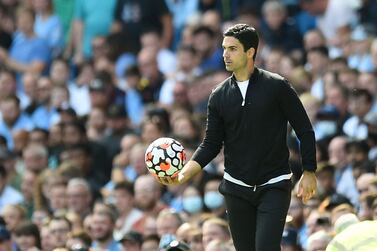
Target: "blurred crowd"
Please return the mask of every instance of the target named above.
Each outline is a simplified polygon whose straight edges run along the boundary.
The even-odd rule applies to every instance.
[[[224,70],[221,44],[223,30],[236,23],[246,23],[256,27],[260,37],[256,66],[283,75],[296,90],[312,122],[316,137],[318,192],[305,206],[296,196],[295,186],[301,174],[299,147],[294,131],[289,130],[287,141],[290,152],[290,163],[293,174],[291,203],[281,244],[283,251],[356,250],[377,250],[377,45],[377,2],[372,0],[113,0],[0,0],[0,249],[6,251],[94,250],[127,251],[182,250],[203,251],[234,251],[226,217],[224,199],[218,191],[224,169],[222,153],[189,183],[173,187],[163,187],[149,174],[144,162],[144,151],[153,140],[165,136],[172,137],[183,143],[189,159],[204,136],[207,100],[212,89],[230,74]]]

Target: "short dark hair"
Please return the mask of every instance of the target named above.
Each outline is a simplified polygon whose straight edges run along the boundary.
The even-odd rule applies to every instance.
[[[14,102],[19,108],[20,104],[20,100],[16,95],[12,94],[8,96],[5,97],[5,99],[4,97],[2,101],[8,101],[6,102],[10,101]]]
[[[46,137],[50,136],[49,135],[49,131],[45,129],[38,127],[35,128],[30,131],[31,133],[35,132],[39,132],[41,133]]]
[[[100,81],[104,83],[106,85],[104,86],[109,86],[113,85],[113,80],[111,75],[108,71],[104,70],[100,70],[102,71],[98,71],[95,75],[95,79]]]
[[[253,58],[255,61],[255,59],[257,52],[259,41],[259,36],[257,32],[254,27],[251,26],[246,24],[236,24],[236,25],[229,27],[223,34],[224,37],[227,36],[233,37],[239,40],[242,45],[243,45],[244,49],[244,51],[246,51],[251,48],[255,48],[255,53]]]
[[[129,77],[134,76],[141,77],[141,74],[138,67],[136,66],[138,65],[133,65],[129,66],[124,72],[124,75],[125,77]]]
[[[63,148],[63,151],[80,151],[84,153],[88,156],[91,156],[92,152],[92,151],[89,144],[85,143],[75,143],[77,144],[70,145]]]
[[[19,224],[14,231],[14,234],[17,236],[33,236],[35,240],[35,246],[40,249],[41,247],[41,241],[40,234],[38,226],[33,223],[29,222],[30,221],[26,221]]]
[[[208,26],[206,25],[200,25],[196,27],[195,27],[192,33],[195,36],[199,34],[202,34],[203,33],[207,35],[211,38],[212,38],[212,39],[216,37],[216,35],[215,31]]]
[[[152,240],[150,241],[155,241],[159,243],[160,241],[160,237],[156,234],[149,234],[143,237],[143,242],[149,241]]]
[[[359,98],[361,97],[365,97],[367,102],[370,103],[374,102],[373,101],[373,97],[371,93],[366,89],[362,89],[358,88],[360,89],[353,89],[350,94],[350,98],[353,99]]]
[[[86,130],[85,126],[82,122],[78,121],[73,121],[71,122],[67,122],[63,124],[63,131],[68,127],[72,127],[77,131],[79,132],[81,136],[85,136],[86,134]]]
[[[143,28],[141,32],[141,35],[150,34],[155,34],[160,38],[162,37],[162,33],[161,29],[159,29],[156,27],[151,26],[147,26]]]
[[[134,196],[134,187],[133,183],[130,182],[126,180],[119,182],[115,184],[114,189],[115,190],[123,190],[127,192],[131,195]]]
[[[327,47],[325,46],[317,46],[319,47],[314,47],[309,49],[307,52],[307,54],[314,52],[312,53],[318,53],[322,55],[322,56],[329,57],[329,51]]]

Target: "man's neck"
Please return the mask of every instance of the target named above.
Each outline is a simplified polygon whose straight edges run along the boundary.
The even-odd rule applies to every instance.
[[[245,81],[250,79],[250,77],[254,71],[254,65],[248,65],[248,67],[246,67],[237,71],[233,72],[235,77],[237,81]]]

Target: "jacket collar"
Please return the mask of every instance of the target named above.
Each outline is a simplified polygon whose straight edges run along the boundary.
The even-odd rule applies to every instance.
[[[256,67],[254,67],[253,73],[251,75],[249,79],[249,83],[255,83],[259,74],[260,70]],[[234,73],[232,73],[231,78],[232,81],[230,82],[235,85],[237,82],[236,77],[235,79]]]

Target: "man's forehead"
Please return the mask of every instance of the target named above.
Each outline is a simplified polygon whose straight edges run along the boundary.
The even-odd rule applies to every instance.
[[[234,46],[238,47],[242,45],[241,44],[238,39],[234,38],[235,37],[225,36],[222,43],[223,47],[227,47]]]

